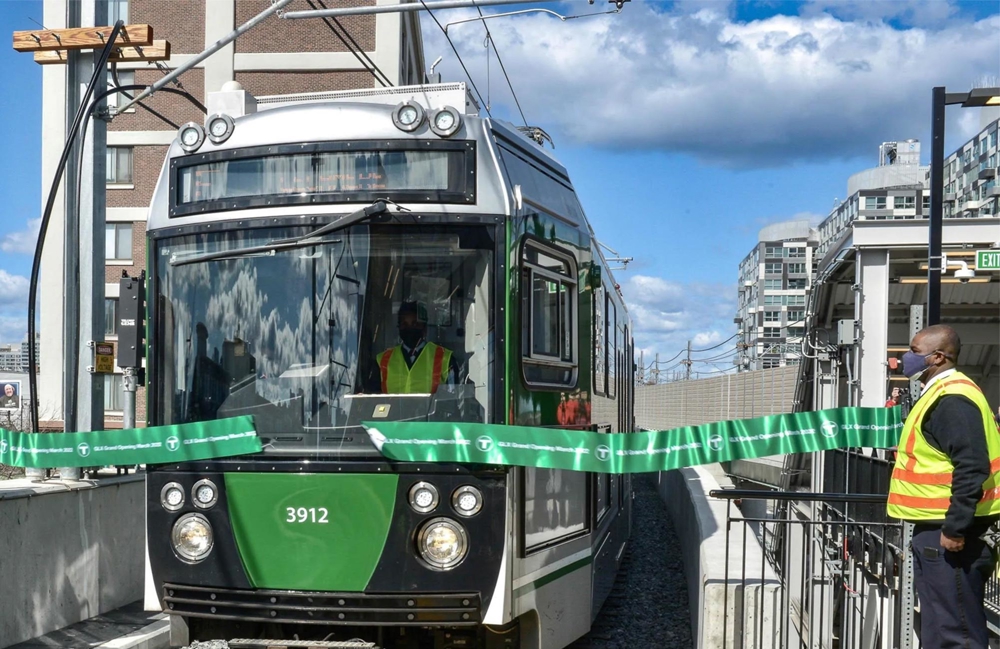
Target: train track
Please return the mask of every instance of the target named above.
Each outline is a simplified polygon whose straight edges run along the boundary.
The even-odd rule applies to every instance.
[[[693,645],[687,596],[687,586],[683,568],[679,544],[664,506],[656,490],[654,478],[646,476],[636,476],[633,481],[635,493],[632,535],[624,566],[590,633],[568,649],[624,649],[645,646],[666,649],[691,649]]]

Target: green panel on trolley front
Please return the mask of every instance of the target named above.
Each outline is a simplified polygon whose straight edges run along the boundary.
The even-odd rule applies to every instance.
[[[364,590],[380,559],[391,522],[398,479],[395,475],[347,474],[229,474],[225,476],[226,492],[233,529],[241,558],[251,583],[258,588],[298,590],[359,592]]]

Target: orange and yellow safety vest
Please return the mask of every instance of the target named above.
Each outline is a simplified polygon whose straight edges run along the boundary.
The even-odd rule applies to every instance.
[[[411,367],[407,366],[401,346],[390,348],[378,355],[377,360],[380,368],[382,393],[387,394],[434,394],[441,383],[447,380],[452,352],[428,341]]]
[[[943,520],[950,505],[953,465],[948,455],[930,445],[922,431],[922,424],[925,416],[940,399],[948,395],[960,395],[972,401],[981,411],[992,473],[983,484],[983,495],[976,508],[976,516],[1000,515],[1000,432],[994,419],[988,402],[978,386],[964,374],[957,372],[933,384],[917,402],[907,417],[899,444],[895,466],[890,483],[887,512],[893,518],[912,521]]]

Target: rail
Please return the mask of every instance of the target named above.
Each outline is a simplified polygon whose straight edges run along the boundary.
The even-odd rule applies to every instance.
[[[724,489],[710,491],[711,497],[727,501],[726,616],[722,647],[726,649],[851,649],[855,647],[899,649],[914,648],[917,623],[908,553],[910,526],[884,516],[886,497],[884,493],[826,493]],[[994,641],[1000,637],[1000,583],[995,576],[986,585],[986,612]],[[749,571],[760,577],[747,578],[746,556],[749,542],[758,543],[763,551],[762,565]],[[856,469],[883,461],[845,453],[839,460],[843,469],[853,462]],[[736,534],[743,551],[733,562],[728,549]],[[877,485],[880,476],[868,475],[857,479]],[[773,572],[773,579],[766,578],[765,567]]]

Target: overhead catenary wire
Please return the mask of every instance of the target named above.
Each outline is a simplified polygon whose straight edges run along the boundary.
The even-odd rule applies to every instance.
[[[479,13],[483,25],[486,31],[487,39],[492,46],[503,74],[525,126],[528,126],[527,121],[511,82],[501,57],[491,33],[486,23],[484,15],[480,6],[473,0],[473,3],[476,7]]]
[[[427,12],[437,25],[448,42],[459,62],[474,91],[478,98],[480,103],[486,110],[488,115],[492,117],[490,108],[483,98],[480,92],[453,42],[445,29],[429,7],[428,8],[425,0],[419,0]]]

